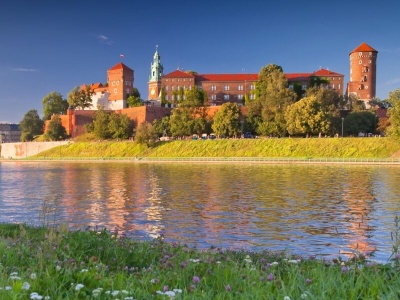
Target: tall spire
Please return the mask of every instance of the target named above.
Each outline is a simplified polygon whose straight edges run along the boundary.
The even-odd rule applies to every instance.
[[[161,59],[160,55],[158,51],[158,45],[156,45],[156,50],[153,58],[153,62],[151,64],[151,70],[149,78],[150,83],[151,82],[155,81],[157,82],[161,81],[161,77],[163,76],[163,66],[161,63]]]

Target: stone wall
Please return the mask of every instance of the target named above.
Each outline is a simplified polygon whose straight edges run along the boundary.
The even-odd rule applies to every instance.
[[[20,159],[29,157],[37,154],[41,152],[52,148],[70,143],[70,141],[59,141],[55,142],[28,142],[10,143],[6,143],[0,144],[0,157],[3,159]]]

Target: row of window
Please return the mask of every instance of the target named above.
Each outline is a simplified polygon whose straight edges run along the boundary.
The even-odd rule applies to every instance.
[[[111,84],[112,86],[116,86],[114,85],[118,86],[120,81],[118,80],[116,81],[112,81]],[[132,82],[127,80],[125,81],[125,85],[129,86],[132,85]]]
[[[181,88],[184,90],[189,89],[187,90],[191,90],[191,86],[189,85],[188,87],[184,86],[176,86],[176,90],[179,90]],[[172,86],[170,87],[172,92],[173,91],[175,90],[175,86]],[[165,90],[167,91],[169,90],[169,86],[165,86]]]
[[[174,100],[179,101],[180,99],[180,95],[171,95],[171,99],[169,100],[174,101]],[[230,100],[231,97],[229,96],[232,96],[228,94],[224,94],[224,100],[226,101]],[[236,96],[238,100],[242,100],[244,99],[244,95],[243,94],[240,94]],[[211,96],[211,100],[217,100],[217,96],[216,94],[212,94]],[[255,95],[254,94],[250,94],[250,99],[254,100],[255,99]],[[166,94],[165,98],[168,102],[169,99],[169,96],[167,95]],[[183,99],[184,101],[185,97],[183,94]]]
[[[183,79],[179,78],[176,78],[176,81],[180,82],[178,81],[184,81],[185,83],[186,79],[187,79],[187,81],[191,82],[192,80],[191,78],[181,78]],[[175,82],[175,78],[171,78],[172,83],[174,80]],[[166,78],[165,81],[167,82],[170,80]]]

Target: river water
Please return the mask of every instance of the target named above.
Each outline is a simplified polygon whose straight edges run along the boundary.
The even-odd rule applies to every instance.
[[[143,239],[149,239],[163,235],[167,241],[179,241],[200,249],[215,246],[227,249],[268,250],[283,250],[302,255],[316,255],[322,257],[346,257],[355,252],[373,252],[373,259],[385,263],[392,252],[391,232],[395,230],[394,218],[400,209],[400,166],[325,165],[217,164],[105,162],[0,162],[0,222],[22,222],[34,225],[50,225],[66,223],[73,229],[95,226],[117,229],[128,236]]]

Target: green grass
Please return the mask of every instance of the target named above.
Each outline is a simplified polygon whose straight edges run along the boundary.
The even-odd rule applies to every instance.
[[[103,230],[90,229],[83,231],[69,231],[66,225],[56,228],[36,228],[23,225],[0,224],[0,299],[39,299],[31,296],[33,292],[49,299],[170,299],[166,292],[174,292],[176,299],[290,299],[350,299],[398,299],[400,295],[400,274],[397,262],[390,264],[379,264],[368,261],[361,255],[344,262],[340,258],[331,260],[299,257],[285,252],[273,253],[266,250],[258,252],[232,251],[215,248],[199,251],[177,243],[173,244],[165,243],[161,238],[149,241],[139,241],[120,236],[116,233]]]
[[[278,157],[301,158],[398,158],[400,151],[400,144],[397,140],[386,138],[285,138],[281,139],[243,139],[235,140],[231,139],[223,140],[192,140],[184,141],[180,140],[168,142],[159,142],[155,147],[151,148],[130,141],[116,142],[109,141],[93,142],[77,142],[51,149],[38,154],[34,158],[56,158],[60,157],[77,158],[109,158],[158,157],[162,158],[173,157]]]

